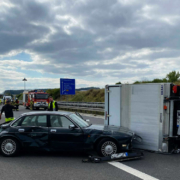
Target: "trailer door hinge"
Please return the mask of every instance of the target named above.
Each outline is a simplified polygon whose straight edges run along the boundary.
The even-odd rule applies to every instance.
[[[108,90],[107,93],[108,91],[108,93],[112,91]]]
[[[108,115],[107,113],[107,117],[110,117],[112,115]]]

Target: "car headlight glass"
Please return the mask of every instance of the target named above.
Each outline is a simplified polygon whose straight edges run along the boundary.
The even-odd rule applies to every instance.
[[[122,144],[122,147],[127,147],[127,144]]]

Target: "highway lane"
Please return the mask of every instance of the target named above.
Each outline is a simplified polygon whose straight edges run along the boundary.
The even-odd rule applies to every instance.
[[[90,115],[83,114],[83,116],[85,119],[89,119],[93,124],[103,124],[104,120],[103,122],[103,116],[100,116],[96,115],[98,116]],[[13,111],[14,113],[14,117],[17,118],[23,113],[28,112],[32,112],[28,109],[26,109],[22,106],[19,106],[19,111]],[[5,119],[3,114],[2,119],[0,122],[1,124],[1,122],[5,122]],[[33,111],[37,111],[37,112],[41,110],[35,110]],[[2,106],[3,105],[0,105],[0,110]],[[43,108],[42,111],[44,111]]]
[[[120,169],[108,163],[102,163],[98,164],[88,163],[85,164],[80,161],[84,158],[87,157],[86,154],[76,153],[43,153],[23,152],[20,156],[12,158],[7,158],[0,156],[0,165],[1,173],[0,178],[1,180],[8,179],[8,180],[15,179],[28,179],[26,180],[35,179],[41,180],[50,179],[70,179],[74,180],[79,179],[97,179],[130,180],[142,179],[143,176],[146,179],[150,177],[151,180],[156,179],[161,179],[165,180],[168,179],[172,180],[180,178],[179,164],[180,160],[180,155],[164,155],[147,152],[144,152],[145,158],[141,160],[137,160],[120,163],[119,164],[125,165]],[[103,124],[103,117],[90,115],[86,115],[82,114],[85,119],[90,119],[93,124]],[[15,118],[16,117],[25,112],[29,112],[31,110],[26,110],[21,106],[19,112],[14,111]],[[2,123],[4,120],[4,116],[1,121]],[[129,171],[128,167],[132,168]],[[129,173],[126,172],[127,168]],[[139,170],[136,172],[133,170]]]

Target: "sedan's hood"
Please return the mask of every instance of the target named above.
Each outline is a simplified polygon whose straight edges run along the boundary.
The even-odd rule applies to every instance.
[[[132,136],[134,135],[134,132],[131,131],[126,128],[122,127],[115,126],[111,126],[97,125],[93,124],[95,125],[92,125],[88,127],[87,128],[87,129],[103,131],[104,132],[111,132],[113,134],[118,133],[122,133]]]
[[[139,142],[143,141],[142,140],[142,138],[137,135],[132,131],[127,128],[123,127],[115,126],[111,126],[97,125],[93,124],[95,125],[92,125],[86,128],[87,130],[91,131],[96,130],[94,131],[99,131],[99,133],[102,132],[102,134],[107,134],[111,135],[109,134],[116,135],[120,135],[124,134],[125,135],[130,136],[135,140]]]

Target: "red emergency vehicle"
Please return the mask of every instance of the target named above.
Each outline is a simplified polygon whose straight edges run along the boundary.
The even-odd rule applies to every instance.
[[[29,108],[31,103],[33,103],[33,109],[37,109],[42,108],[46,109],[48,108],[49,100],[49,94],[41,90],[33,90],[29,91],[24,91],[23,94],[23,105],[27,108]]]

